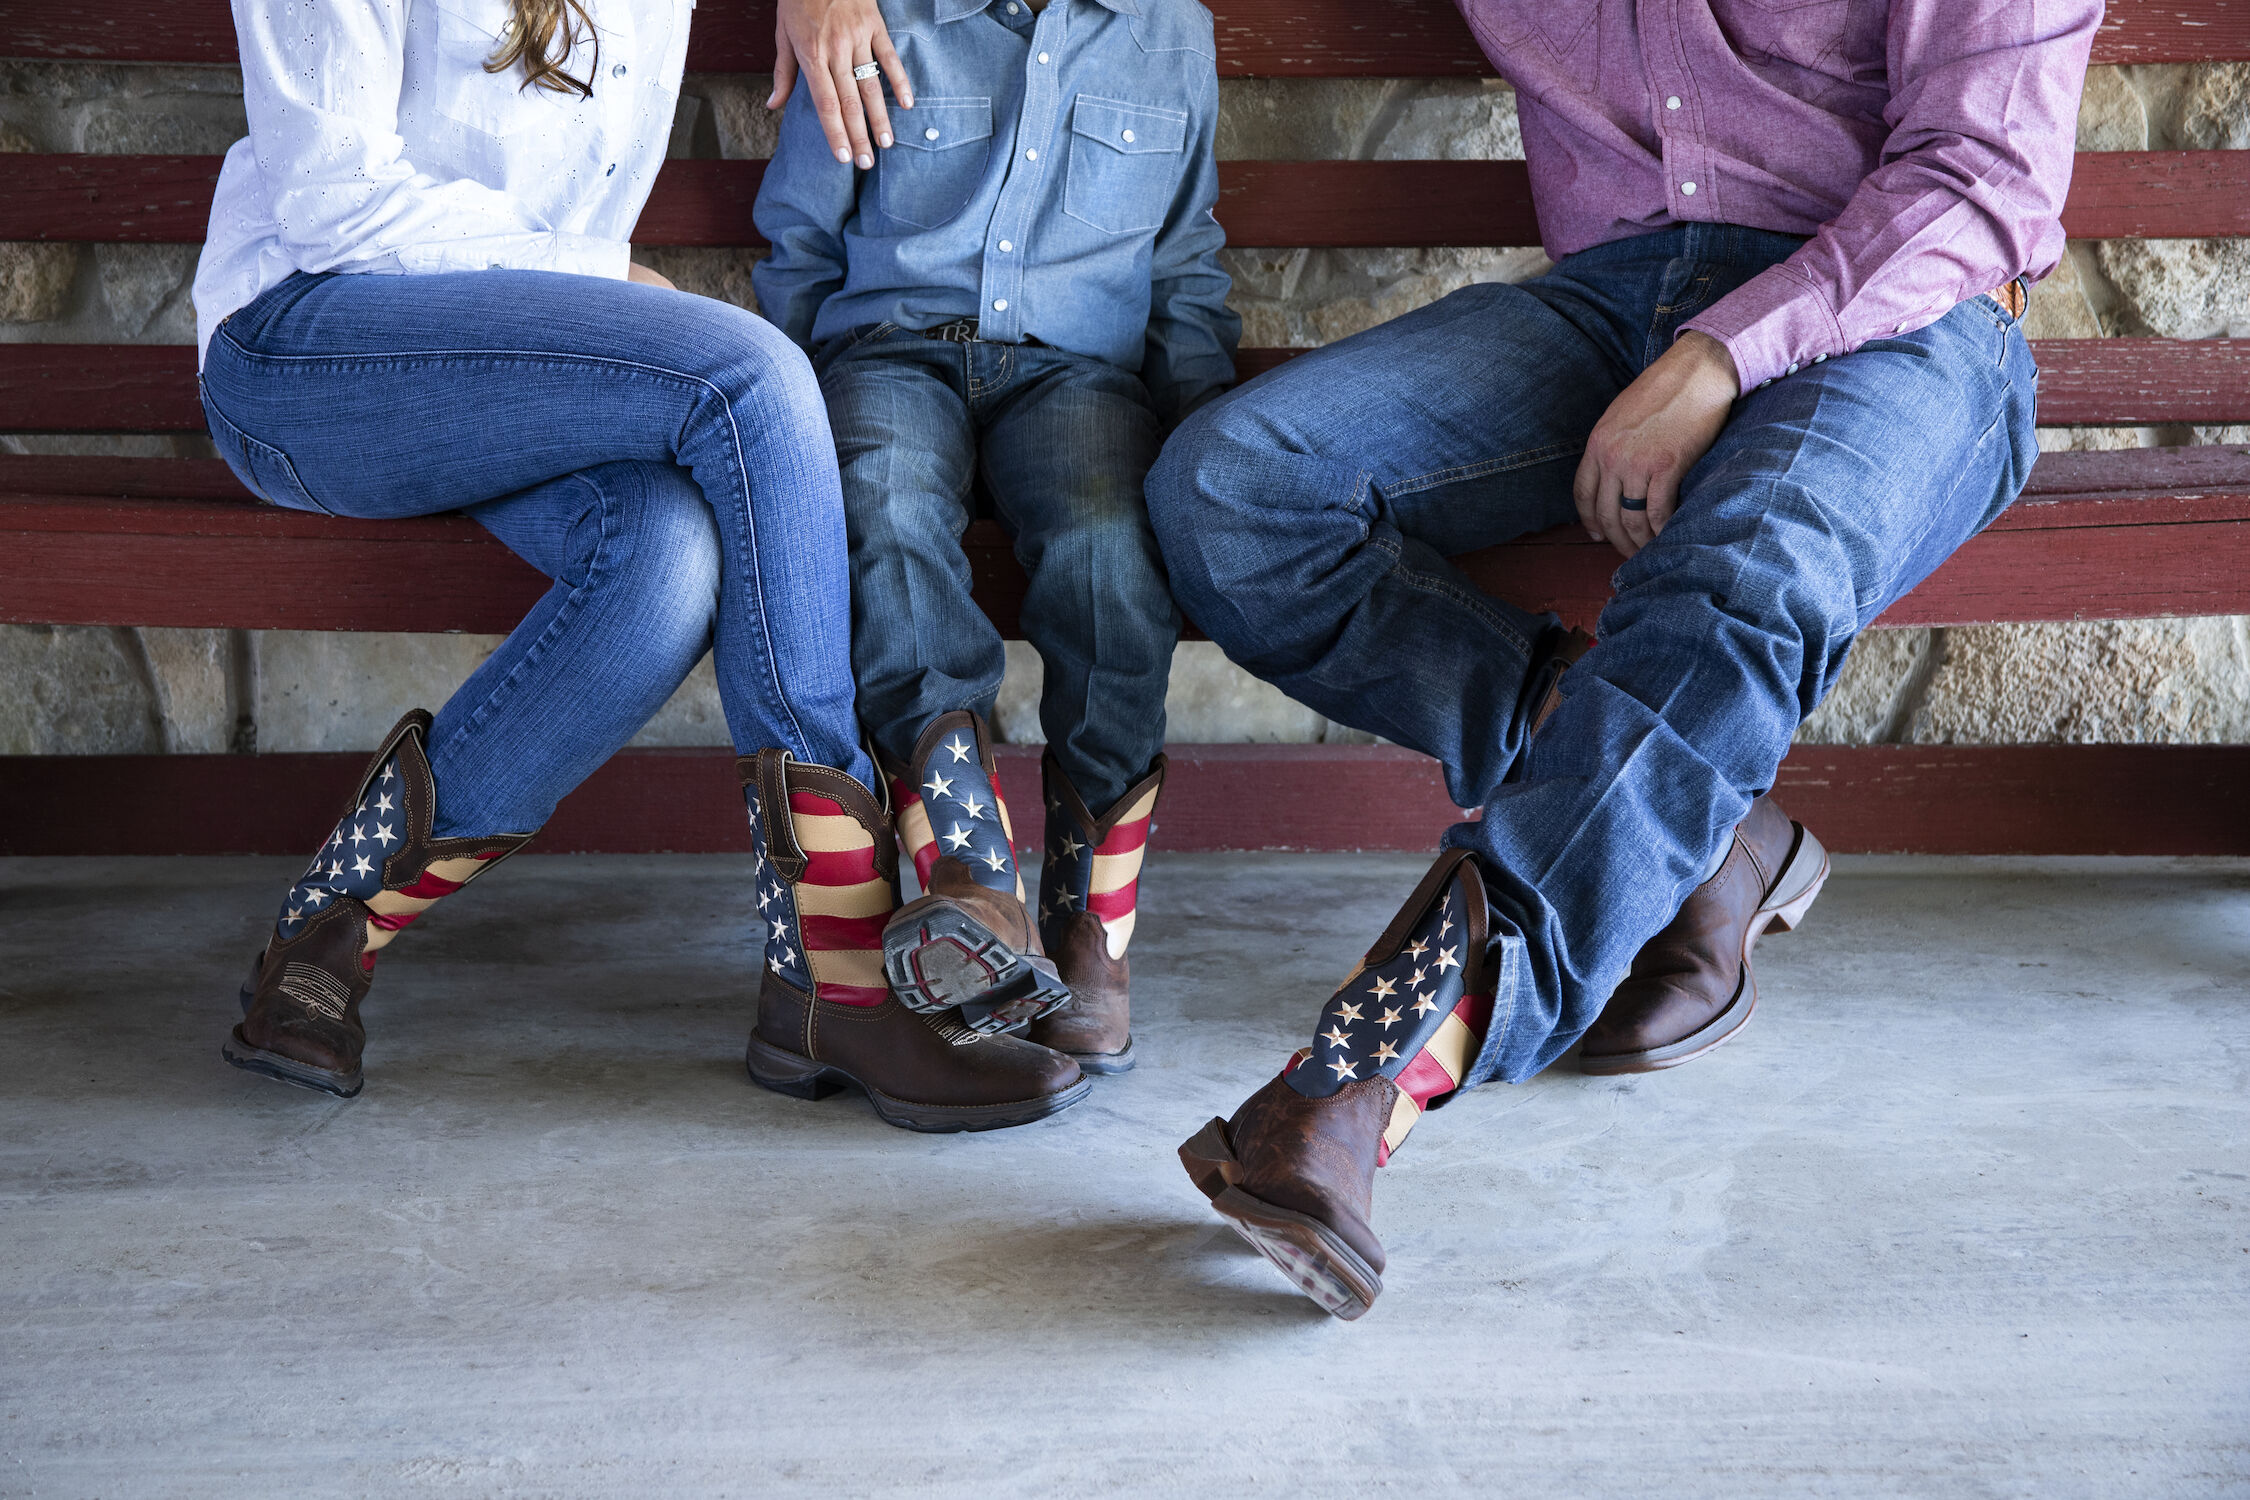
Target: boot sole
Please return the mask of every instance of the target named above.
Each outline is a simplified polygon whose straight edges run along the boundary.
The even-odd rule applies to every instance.
[[[1191,1179],[1233,1230],[1272,1264],[1303,1294],[1336,1318],[1352,1322],[1365,1314],[1382,1290],[1381,1277],[1353,1248],[1325,1224],[1307,1215],[1267,1203],[1235,1185],[1240,1173],[1221,1119],[1214,1118],[1179,1148],[1179,1155]]]
[[[1114,1053],[1092,1053],[1059,1049],[1076,1062],[1084,1073],[1102,1076],[1112,1076],[1131,1071],[1136,1063],[1133,1041],[1129,1037],[1124,1048]]]
[[[961,1024],[981,1034],[993,1034],[1036,1020],[1068,1004],[1072,996],[1049,960],[1020,953],[960,907],[942,898],[922,897],[902,908],[884,928],[885,975],[895,997],[909,1010],[925,1014],[959,1008]]]
[[[922,1133],[951,1133],[993,1130],[1031,1123],[1076,1105],[1091,1092],[1091,1083],[1083,1078],[1068,1088],[1040,1098],[989,1105],[947,1106],[915,1103],[891,1097],[850,1073],[767,1044],[753,1034],[748,1044],[744,1063],[752,1080],[766,1089],[796,1098],[818,1101],[853,1087],[865,1094],[878,1117],[891,1126]]]
[[[249,1044],[240,1037],[238,1028],[221,1045],[223,1059],[235,1067],[286,1083],[346,1099],[356,1097],[363,1089],[363,1073],[358,1070],[343,1074],[319,1068]]]
[[[1579,1072],[1591,1076],[1611,1076],[1667,1070],[1700,1056],[1740,1033],[1756,1010],[1757,990],[1751,959],[1757,941],[1768,930],[1787,933],[1799,925],[1830,876],[1830,859],[1821,843],[1800,824],[1797,842],[1776,881],[1774,892],[1754,915],[1744,934],[1741,974],[1735,996],[1718,1016],[1686,1037],[1664,1046],[1640,1051],[1579,1059]]]

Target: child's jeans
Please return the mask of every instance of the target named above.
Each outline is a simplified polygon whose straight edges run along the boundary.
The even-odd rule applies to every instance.
[[[1046,666],[1040,720],[1063,770],[1097,817],[1146,771],[1164,742],[1166,681],[1180,622],[1146,514],[1142,482],[1161,445],[1160,425],[1139,378],[1106,362],[1040,345],[945,341],[877,324],[830,343],[815,357],[838,448],[850,549],[854,664],[861,721],[881,752],[904,764],[926,723],[956,708],[991,715],[1005,667],[1002,637],[971,598],[971,570],[960,543],[980,497],[1008,530],[1029,580],[1020,621]]]

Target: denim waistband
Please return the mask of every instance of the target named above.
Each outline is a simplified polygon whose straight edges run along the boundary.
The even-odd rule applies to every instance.
[[[1565,258],[1572,265],[1598,265],[1620,261],[1685,259],[1716,264],[1765,267],[1782,261],[1807,242],[1809,237],[1739,225],[1712,222],[1677,224],[1593,246]]]

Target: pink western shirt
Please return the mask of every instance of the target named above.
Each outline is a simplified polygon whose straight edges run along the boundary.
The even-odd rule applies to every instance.
[[[1961,301],[2019,277],[2042,278],[2059,262],[2065,240],[2058,220],[2071,174],[2077,107],[2102,0],[1458,0],[1481,46],[1514,88],[1545,249],[1553,257],[1681,222],[1722,222],[1812,237],[1804,247],[1684,323],[1727,346],[1744,389],[1808,363],[1933,321]]]

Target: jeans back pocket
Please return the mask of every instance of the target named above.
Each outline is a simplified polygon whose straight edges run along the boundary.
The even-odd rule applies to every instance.
[[[920,98],[912,111],[902,111],[894,148],[877,154],[876,199],[882,216],[912,228],[935,228],[960,216],[985,175],[993,126],[990,98]]]
[[[333,513],[310,495],[289,457],[279,449],[259,441],[232,423],[213,405],[205,391],[203,403],[212,440],[233,473],[259,498],[282,507],[323,514]]]
[[[1074,103],[1071,120],[1072,139],[1064,206],[1067,214],[1109,234],[1144,233],[1161,228],[1180,181],[1189,115],[1184,111],[1081,94]]]

